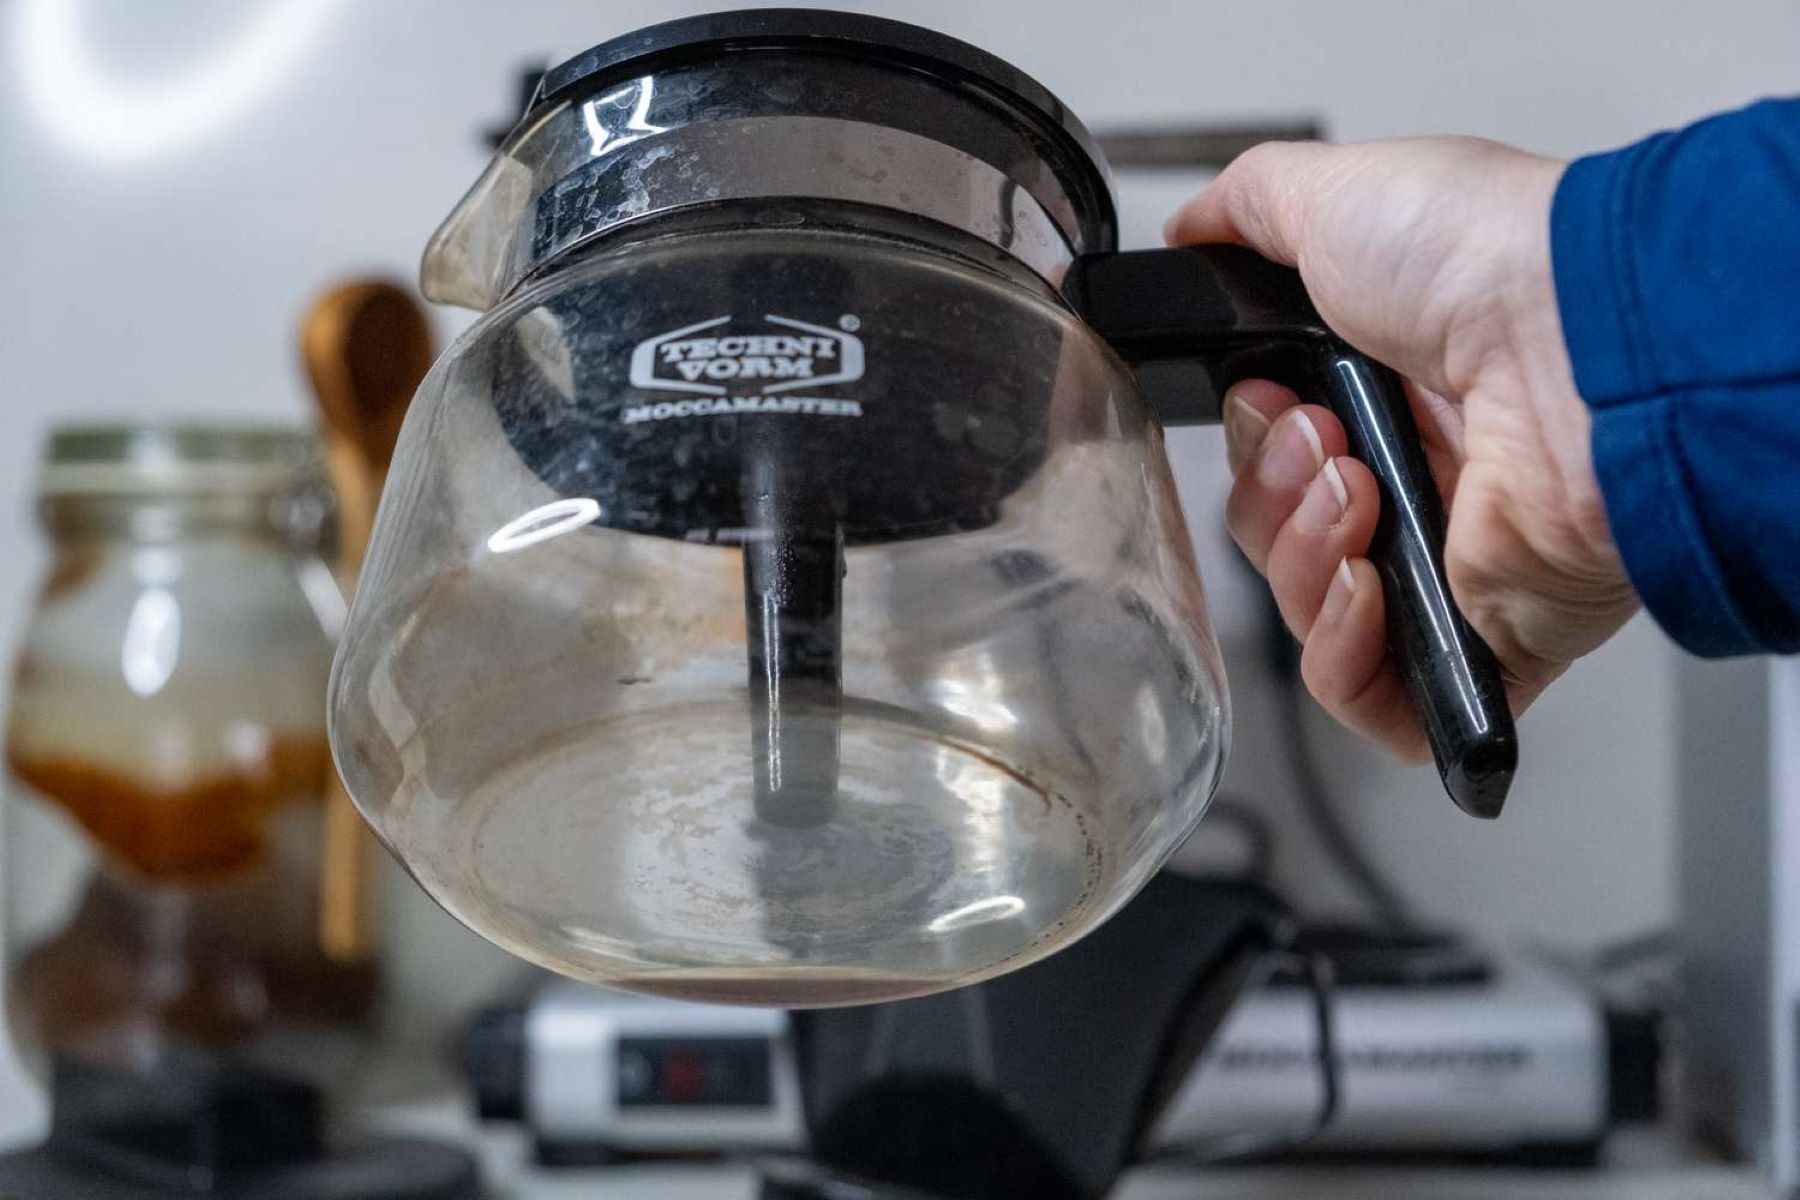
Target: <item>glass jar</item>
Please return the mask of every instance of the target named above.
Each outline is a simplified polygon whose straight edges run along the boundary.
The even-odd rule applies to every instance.
[[[56,429],[39,482],[39,517],[52,546],[49,567],[16,659],[5,749],[13,793],[5,815],[7,1006],[15,1041],[29,1066],[65,1079],[103,1077],[112,1089],[199,1079],[213,1096],[220,1080],[333,1085],[348,1070],[376,991],[373,965],[334,963],[320,951],[318,913],[321,804],[330,768],[322,707],[332,645],[322,622],[342,600],[316,551],[326,505],[312,437],[300,429],[141,425]]]

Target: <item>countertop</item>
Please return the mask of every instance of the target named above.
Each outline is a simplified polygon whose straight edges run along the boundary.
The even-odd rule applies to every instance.
[[[1114,1200],[1774,1200],[1773,1194],[1752,1168],[1684,1161],[1668,1138],[1649,1132],[1616,1136],[1609,1146],[1606,1165],[1593,1171],[1503,1168],[1358,1168],[1338,1166],[1272,1166],[1195,1169],[1144,1169],[1129,1173]],[[444,1102],[395,1108],[382,1114],[376,1123],[392,1130],[449,1137],[477,1145],[486,1166],[494,1200],[757,1200],[757,1177],[751,1168],[733,1165],[655,1165],[545,1171],[530,1165],[527,1140],[515,1131],[476,1130],[454,1104]]]

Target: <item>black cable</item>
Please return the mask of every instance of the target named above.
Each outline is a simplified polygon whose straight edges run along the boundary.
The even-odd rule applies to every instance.
[[[1145,1160],[1150,1163],[1195,1166],[1210,1165],[1234,1160],[1267,1158],[1305,1147],[1334,1123],[1342,1105],[1342,1063],[1338,1049],[1335,1016],[1336,981],[1333,963],[1326,955],[1278,949],[1269,955],[1265,966],[1272,969],[1284,966],[1294,969],[1309,991],[1314,1031],[1314,1059],[1319,1071],[1321,1101],[1307,1121],[1295,1128],[1271,1132],[1249,1131],[1208,1136],[1158,1151]]]

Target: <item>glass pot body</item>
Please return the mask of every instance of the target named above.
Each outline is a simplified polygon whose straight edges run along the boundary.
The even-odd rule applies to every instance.
[[[423,386],[405,426],[331,686],[332,748],[362,811],[431,895],[471,927],[513,952],[576,978],[674,996],[794,1006],[884,1000],[952,987],[1028,963],[1094,927],[1134,893],[1195,825],[1215,785],[1229,729],[1223,678],[1158,428],[1124,365],[1038,281],[989,248],[821,210],[763,206],[580,253],[499,305],[452,347]]]
[[[325,1085],[343,1078],[374,994],[372,968],[334,965],[318,951],[318,841],[327,758],[322,703],[331,647],[301,581],[325,597],[333,583],[309,547],[322,510],[309,436],[297,431],[146,427],[61,431],[53,438],[39,505],[53,557],[16,657],[5,748],[12,784],[4,825],[8,948],[7,1007],[17,1045],[37,1068],[82,1068],[168,1088],[172,1080],[271,1075]]]

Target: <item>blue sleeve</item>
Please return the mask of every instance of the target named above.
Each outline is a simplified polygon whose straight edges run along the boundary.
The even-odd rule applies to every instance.
[[[1686,649],[1705,655],[1800,651],[1800,99],[1768,101],[1569,166],[1559,186],[1551,215],[1552,253],[1559,308],[1577,387],[1592,411],[1592,456],[1614,538],[1634,586],[1659,624]]]

